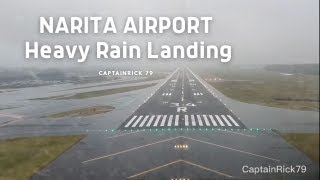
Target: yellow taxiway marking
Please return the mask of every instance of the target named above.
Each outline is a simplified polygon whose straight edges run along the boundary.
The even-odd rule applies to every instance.
[[[143,148],[157,144],[170,141],[181,137],[183,136],[178,136],[176,137],[167,139],[158,141],[153,143],[150,143],[145,145],[139,146],[132,148],[122,151],[121,151],[111,154],[104,156],[99,157],[84,161],[81,163],[86,163],[97,160],[106,158],[117,155],[121,154],[135,150]]]
[[[160,169],[164,167],[170,166],[170,165],[182,162],[183,163],[184,163],[197,167],[201,169],[215,173],[220,175],[223,176],[230,178],[233,178],[233,176],[220,172],[219,171],[208,168],[201,165],[196,164],[188,161],[183,160],[179,159],[181,160],[177,160],[160,166],[144,171],[128,177],[128,179],[137,177],[138,176],[142,176],[140,175],[146,174],[153,171]]]

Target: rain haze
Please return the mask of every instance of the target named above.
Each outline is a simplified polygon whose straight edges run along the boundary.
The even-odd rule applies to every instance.
[[[28,0],[0,0],[0,179],[54,180],[59,179],[78,180],[169,179],[173,180],[208,179],[248,179],[319,180],[319,0]],[[93,32],[93,23],[89,20],[89,33],[50,32],[50,26],[41,34],[41,16],[48,20],[53,17],[53,32],[58,26],[58,20],[65,18],[68,30],[72,31],[71,25],[74,17],[84,20],[88,17],[100,17],[98,34]],[[162,34],[159,27],[146,34],[148,22],[147,17],[155,18],[154,22],[161,24],[161,17],[172,23],[177,16],[181,22],[177,26],[173,25]],[[143,29],[144,33],[123,33],[130,16],[136,24],[142,18],[142,26],[135,24],[137,28]],[[184,20],[196,28],[196,21],[200,19],[199,28],[188,34],[188,29],[179,34],[175,30],[181,28]],[[112,17],[118,33],[103,32],[108,17]],[[203,17],[213,19],[209,23],[209,33],[205,32]],[[107,48],[98,57],[98,43],[105,43]],[[33,48],[38,41],[40,48]],[[135,47],[136,52],[129,49]]]

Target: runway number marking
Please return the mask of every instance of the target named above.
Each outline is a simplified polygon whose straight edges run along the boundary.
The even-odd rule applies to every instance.
[[[184,106],[189,106],[193,107],[197,105],[194,104],[192,103],[188,103]]]
[[[183,112],[187,112],[187,107],[177,107],[177,112],[181,112],[182,111]]]
[[[170,107],[179,107],[179,103],[170,103]]]
[[[194,107],[198,105],[191,103],[186,103],[188,104],[183,105],[185,104],[181,104],[184,108],[184,106],[190,107]],[[180,103],[170,103],[170,107],[179,107],[180,106]]]

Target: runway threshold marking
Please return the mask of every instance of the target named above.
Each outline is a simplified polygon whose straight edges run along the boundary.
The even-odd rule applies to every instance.
[[[221,115],[221,116],[227,124],[228,126],[232,126],[232,125],[224,115]]]
[[[134,120],[137,116],[133,116],[125,126],[126,127],[130,126],[130,125]]]
[[[214,126],[218,126],[214,119],[212,115],[209,115],[209,119],[210,118],[212,123],[213,123]]]
[[[185,115],[185,119],[184,117],[185,122],[185,126],[189,126],[188,115]]]
[[[143,116],[139,116],[139,117],[132,126],[133,127],[137,127],[135,126],[139,123]]]
[[[153,126],[157,126],[159,121],[161,117],[161,115],[157,115],[157,117]]]
[[[179,120],[179,115],[176,115],[175,117],[175,121],[174,126],[178,126]]]
[[[148,114],[146,117],[145,115],[145,117],[141,123],[140,123],[139,127],[142,127],[145,123],[147,120],[149,116]]]
[[[154,128],[158,127],[162,128],[179,127],[206,127],[210,128],[213,127],[225,127],[227,124],[227,128],[239,128],[240,126],[232,117],[231,115],[216,115],[196,114],[186,115],[179,116],[179,114],[168,114],[164,115],[136,115],[128,119],[128,123],[124,122],[125,126],[120,126],[120,129],[134,129],[141,128],[139,129],[148,128]]]
[[[227,115],[232,122],[237,126],[239,126],[239,124],[235,121],[233,117],[229,115]]]
[[[188,164],[195,167],[208,171],[215,173],[219,175],[224,176],[229,178],[233,178],[234,177],[225,173],[223,173],[219,171],[205,167],[201,165],[190,162],[185,160],[179,159],[180,160],[173,161],[169,163],[155,167],[156,168],[152,168],[148,170],[135,174],[131,176],[127,177],[128,179],[137,177],[148,173],[153,171],[158,170],[162,168],[167,167],[174,164],[179,163],[183,163]]]
[[[155,116],[153,115],[152,115],[148,122],[146,126],[149,127],[153,121],[153,120]]]
[[[215,115],[216,118],[221,126],[226,126],[224,124],[218,115]]]

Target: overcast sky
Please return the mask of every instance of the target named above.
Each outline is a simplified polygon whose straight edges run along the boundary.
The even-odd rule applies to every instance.
[[[73,44],[91,42],[99,40],[114,41],[142,42],[150,38],[160,43],[172,44],[186,41],[198,41],[202,40],[218,44],[229,44],[233,46],[233,56],[232,63],[239,64],[302,63],[317,63],[319,59],[319,0],[69,0],[68,0],[0,0],[0,7],[0,63],[1,67],[10,66],[25,66],[31,63],[23,58],[25,41],[32,41],[63,42]],[[168,34],[152,36],[122,36],[110,37],[106,35],[95,37],[83,35],[66,37],[57,35],[47,36],[39,35],[38,30],[39,16],[112,16],[119,19],[129,16],[212,16],[214,20],[210,35],[193,35],[173,36]],[[87,60],[95,62],[97,60]]]

